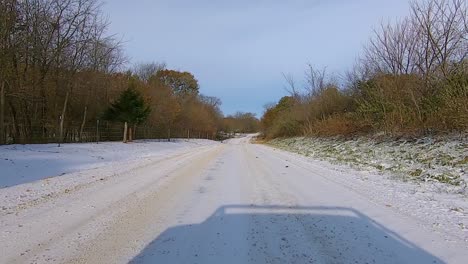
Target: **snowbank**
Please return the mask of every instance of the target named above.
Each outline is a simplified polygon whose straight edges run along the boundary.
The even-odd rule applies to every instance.
[[[97,144],[93,143],[73,144],[63,144],[60,148],[55,144],[21,145],[12,145],[0,146],[0,188],[7,187],[61,175],[72,172],[100,167],[125,160],[133,160],[157,156],[165,156],[176,151],[205,145],[216,144],[214,141],[199,139],[195,139],[187,140],[179,139],[168,142],[160,142],[152,140],[138,140],[133,143],[125,144],[118,142],[105,142]]]
[[[331,138],[326,139],[297,137],[298,138],[278,139],[268,142],[273,146],[314,158],[331,162],[335,164],[344,164],[362,170],[375,172],[405,181],[425,182],[444,192],[467,194],[468,172],[468,141],[466,137],[426,138],[415,140],[379,140],[368,138],[361,138],[350,140]]]

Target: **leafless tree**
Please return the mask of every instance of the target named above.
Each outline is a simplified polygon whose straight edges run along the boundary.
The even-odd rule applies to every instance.
[[[394,24],[390,23],[382,24],[379,29],[374,31],[374,35],[365,49],[364,61],[372,68],[374,72],[389,73],[396,75],[401,74],[420,74],[426,78],[441,76],[445,77],[450,74],[451,67],[464,61],[467,57],[468,47],[467,39],[468,33],[466,24],[467,16],[467,5],[465,0],[429,0],[423,2],[415,1],[411,2],[411,12],[410,16]]]
[[[108,24],[102,17],[99,3],[95,0],[26,0],[22,1],[4,0],[0,3],[1,31],[1,51],[0,80],[3,84],[3,91],[8,94],[4,97],[5,105],[9,106],[10,119],[17,134],[21,133],[27,136],[32,133],[33,125],[44,127],[56,124],[57,116],[62,116],[59,127],[63,127],[64,117],[70,102],[70,92],[75,94],[89,88],[80,87],[75,77],[77,72],[92,71],[111,72],[119,66],[123,60],[121,55],[119,42],[115,41],[114,37],[105,35]]]
[[[422,74],[426,76],[434,74],[439,74],[445,77],[449,74],[451,65],[463,62],[466,58],[468,51],[468,44],[467,40],[468,34],[466,23],[468,9],[466,0],[431,0],[424,2],[413,1],[411,5],[411,17],[417,41],[417,57],[416,64]]]
[[[296,86],[296,83],[292,74],[288,74],[282,73],[282,75],[286,83],[285,89],[290,95],[291,96],[295,98],[299,98],[300,96],[300,92]]]
[[[163,63],[158,63],[152,62],[150,63],[140,63],[135,66],[133,71],[142,81],[147,82],[148,82],[150,78],[158,72],[158,71],[166,69],[166,65],[163,61]]]
[[[218,109],[221,105],[222,103],[220,99],[216,97],[212,96],[208,96],[201,94],[199,96],[200,101],[205,104],[208,105],[213,108]]]
[[[308,64],[308,69],[306,72],[306,86],[305,88],[309,96],[312,96],[324,90],[328,84],[331,80],[327,74],[326,66],[325,68],[319,69],[315,68],[312,64]]]
[[[386,72],[394,74],[409,74],[414,72],[416,68],[415,61],[417,42],[417,35],[412,25],[408,19],[405,19],[395,24],[381,24],[380,29],[374,31],[374,37],[370,39],[369,43],[365,48],[365,59],[367,64],[372,68],[374,72]]]

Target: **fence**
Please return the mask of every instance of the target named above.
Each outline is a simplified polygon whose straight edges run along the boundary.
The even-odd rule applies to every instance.
[[[10,123],[5,124],[5,129],[4,133],[5,137],[1,142],[6,142],[6,144],[33,144],[56,143],[71,143],[109,141],[122,141],[124,132],[124,125],[119,123],[103,122],[96,121],[93,125],[84,126],[82,130],[81,125],[73,124],[64,126],[63,135],[63,139],[60,138],[59,127],[47,125],[43,126],[27,126],[23,124],[14,126]],[[184,129],[177,129],[169,130],[164,128],[152,126],[141,126],[133,127],[133,139],[153,139],[168,140],[171,138],[200,138],[213,139],[216,137],[212,133],[203,131],[195,131]]]

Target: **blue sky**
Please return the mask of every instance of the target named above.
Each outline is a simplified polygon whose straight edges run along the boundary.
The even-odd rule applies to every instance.
[[[274,102],[286,95],[282,73],[292,74],[301,86],[303,81],[307,63],[320,67],[326,66],[329,71],[340,73],[350,68],[375,27],[383,21],[398,19],[408,14],[409,5],[407,0],[292,0],[288,1],[272,0],[239,0],[235,1],[181,0],[107,0],[102,7],[111,22],[109,32],[118,35],[125,41],[124,48],[131,63],[148,62],[167,62],[168,68],[192,72],[200,82],[202,94],[220,97],[223,103],[222,110],[226,115],[237,111],[254,112],[261,116],[265,104]]]

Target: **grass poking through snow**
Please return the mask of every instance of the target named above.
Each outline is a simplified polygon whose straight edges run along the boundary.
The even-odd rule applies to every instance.
[[[277,139],[268,142],[270,145],[317,159],[329,161],[336,164],[344,164],[362,170],[376,171],[406,181],[418,181],[442,183],[450,186],[449,192],[467,193],[466,187],[468,180],[468,141],[466,137],[452,137],[409,139],[376,139],[363,137],[355,139],[327,138],[315,138],[295,137],[297,138]]]

